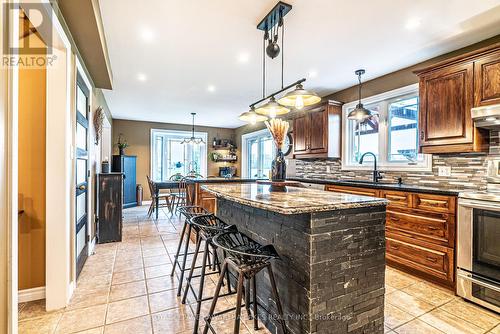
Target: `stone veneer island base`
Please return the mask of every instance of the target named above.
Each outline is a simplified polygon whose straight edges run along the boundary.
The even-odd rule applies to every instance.
[[[303,188],[289,188],[288,193],[269,193],[268,186],[252,184],[235,184],[231,185],[208,185],[203,187],[217,196],[217,215],[227,223],[236,225],[238,229],[260,243],[274,245],[282,258],[272,262],[279,292],[289,330],[294,334],[317,333],[384,333],[385,240],[384,239],[386,200]],[[259,302],[273,314],[277,314],[270,290],[269,278],[265,272],[257,274],[257,289]],[[271,332],[282,331],[271,316],[259,307],[259,316]]]

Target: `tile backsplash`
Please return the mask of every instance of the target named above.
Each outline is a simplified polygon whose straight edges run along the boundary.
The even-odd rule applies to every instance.
[[[382,172],[385,182],[396,182],[399,177],[403,178],[403,183],[407,184],[448,189],[465,190],[482,190],[486,188],[486,173],[488,160],[495,157],[500,157],[500,143],[498,130],[494,130],[490,132],[490,147],[489,154],[436,154],[432,156],[432,171],[425,172],[395,171]],[[372,176],[371,171],[350,171],[341,169],[341,161],[338,159],[316,159],[312,160],[295,160],[295,173],[297,177],[316,179],[330,179],[334,180],[343,179],[371,180]],[[451,167],[451,176],[438,176],[438,167],[443,166]]]

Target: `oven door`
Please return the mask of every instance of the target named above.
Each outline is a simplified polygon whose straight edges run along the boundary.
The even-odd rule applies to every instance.
[[[459,199],[459,213],[457,242],[458,246],[457,251],[457,293],[462,296],[494,309],[498,312],[500,304],[500,204],[475,200]]]

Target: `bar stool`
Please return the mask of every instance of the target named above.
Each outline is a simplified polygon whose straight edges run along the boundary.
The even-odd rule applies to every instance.
[[[184,278],[184,272],[189,269],[186,269],[186,264],[187,256],[195,253],[193,252],[189,252],[189,242],[191,233],[193,229],[191,224],[189,223],[191,218],[200,215],[206,215],[210,213],[207,210],[200,206],[184,206],[178,208],[180,213],[185,219],[183,225],[182,231],[179,240],[178,245],[174,259],[173,267],[171,272],[171,276],[173,276],[177,267],[179,267],[180,271],[180,283],[178,287],[177,296],[180,296],[181,294],[182,283]],[[184,246],[184,253],[180,254],[180,252],[184,239],[186,236],[186,240]],[[183,257],[181,265],[179,262],[179,257]],[[198,231],[196,227],[194,230],[197,235],[198,240]]]
[[[258,330],[258,321],[257,306],[259,305],[269,313],[271,312],[257,302],[256,281],[255,277],[262,269],[267,269],[269,275],[272,293],[275,301],[281,326],[284,334],[288,333],[283,314],[282,306],[280,301],[270,260],[280,258],[273,245],[263,246],[242,233],[231,231],[216,235],[211,242],[218,248],[226,251],[230,256],[225,258],[208,316],[205,319],[206,325],[203,333],[207,334],[209,328],[213,334],[217,334],[211,324],[211,319],[216,316],[235,310],[236,314],[233,333],[235,334],[239,333],[244,280],[246,280],[247,292],[245,295],[245,307],[250,317],[254,323],[254,329]],[[214,312],[217,302],[224,277],[227,272],[229,267],[235,270],[238,274],[236,307],[225,310],[215,314]],[[252,285],[252,302],[250,302],[249,289],[249,281]],[[250,312],[250,303],[253,307],[253,316]]]
[[[189,289],[193,293],[197,303],[193,333],[198,333],[198,328],[202,302],[214,298],[212,297],[203,297],[204,284],[206,275],[221,274],[220,263],[217,256],[217,248],[212,242],[212,238],[218,234],[230,231],[237,232],[235,225],[228,225],[219,218],[212,214],[192,217],[190,222],[198,231],[199,237],[197,241],[196,249],[193,256],[191,268],[187,278],[182,303],[185,304]],[[218,270],[210,273],[206,273],[206,269],[207,259],[210,252],[209,247],[212,247],[214,256],[214,267],[217,266]],[[200,250],[202,241],[205,242],[201,267],[201,273],[198,275],[193,275],[198,254],[201,254]],[[195,292],[191,283],[192,279],[197,277],[200,278],[198,293]],[[228,293],[223,295],[226,296],[233,294],[229,281],[229,271],[226,271],[226,277],[228,284]],[[221,275],[220,284],[223,285],[224,276],[223,278]],[[224,258],[226,255],[224,251],[223,251]]]

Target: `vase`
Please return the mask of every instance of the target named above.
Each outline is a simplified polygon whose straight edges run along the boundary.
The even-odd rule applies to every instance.
[[[119,148],[119,154],[120,156],[125,155],[124,148]]]
[[[278,149],[277,152],[275,159],[272,161],[271,176],[271,180],[277,182],[282,182],[286,180],[286,164],[285,159],[283,153],[281,149]]]

